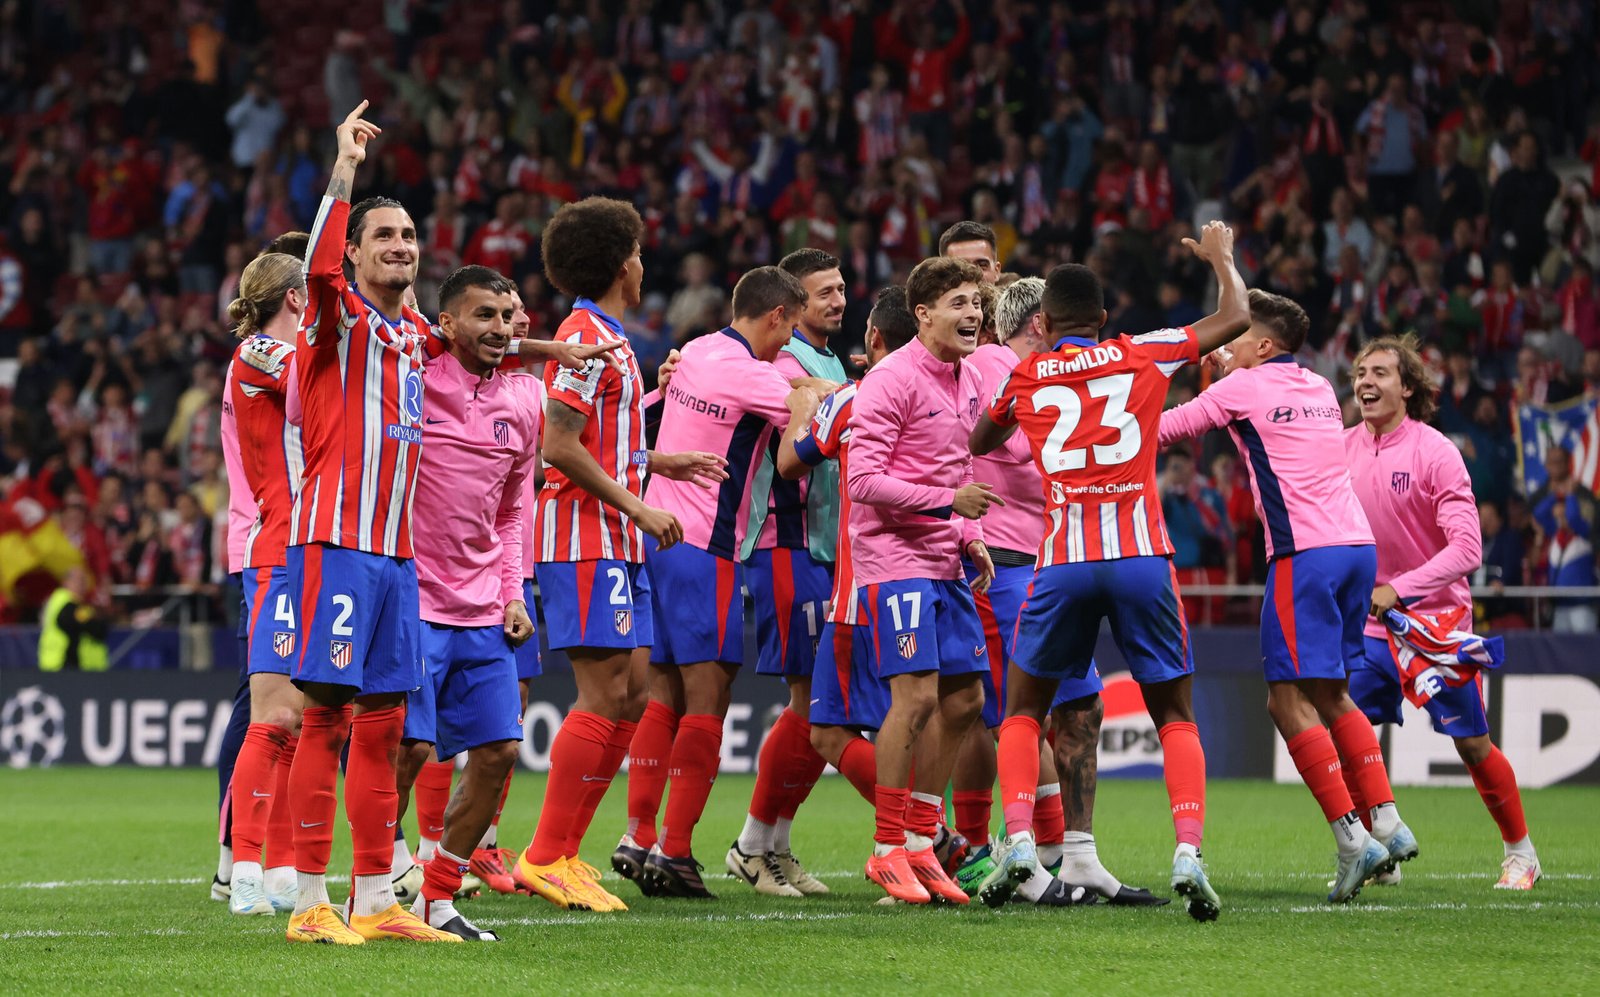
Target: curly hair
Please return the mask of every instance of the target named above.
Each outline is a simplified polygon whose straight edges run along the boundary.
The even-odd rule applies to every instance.
[[[1405,400],[1406,414],[1418,422],[1429,423],[1437,413],[1439,388],[1430,375],[1420,353],[1419,342],[1415,334],[1407,333],[1401,336],[1382,337],[1369,341],[1359,351],[1352,362],[1352,371],[1357,370],[1374,353],[1389,352],[1395,355],[1397,372],[1403,387],[1409,389],[1411,393]]]
[[[555,287],[570,296],[601,299],[617,281],[619,272],[635,252],[644,231],[644,223],[632,203],[610,198],[594,196],[561,206],[546,227],[542,236],[542,252],[546,276]]]

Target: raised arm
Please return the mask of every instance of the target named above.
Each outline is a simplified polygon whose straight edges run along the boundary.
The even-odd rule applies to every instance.
[[[1249,328],[1251,320],[1246,286],[1234,263],[1233,254],[1234,237],[1231,228],[1218,220],[1204,225],[1199,242],[1187,237],[1182,242],[1198,257],[1211,265],[1219,282],[1219,295],[1216,312],[1192,324],[1197,339],[1199,352],[1203,356],[1235,339]]]
[[[1233,418],[1230,396],[1242,385],[1243,379],[1236,373],[1213,385],[1193,400],[1163,412],[1160,419],[1159,446],[1164,448],[1182,440],[1199,437],[1208,431],[1226,426]]]
[[[336,129],[338,151],[327,188],[314,223],[305,267],[308,299],[307,318],[300,327],[299,343],[309,349],[335,345],[344,333],[341,297],[347,287],[343,266],[351,191],[356,170],[365,158],[367,142],[381,130],[360,116],[369,104],[363,100]]]

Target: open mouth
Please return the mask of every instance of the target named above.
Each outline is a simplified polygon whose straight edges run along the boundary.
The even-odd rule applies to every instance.
[[[1363,405],[1370,405],[1375,404],[1381,400],[1381,395],[1376,390],[1367,389],[1358,391],[1357,396],[1359,402]]]
[[[957,335],[964,340],[975,340],[978,333],[978,328],[976,325],[968,326],[963,325],[956,328]]]

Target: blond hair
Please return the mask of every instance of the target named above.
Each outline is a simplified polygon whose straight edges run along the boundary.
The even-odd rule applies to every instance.
[[[265,253],[248,263],[240,277],[238,295],[228,306],[227,315],[234,324],[237,338],[243,339],[259,333],[264,325],[277,315],[281,309],[285,292],[291,289],[304,289],[306,285],[301,261],[285,253]]]

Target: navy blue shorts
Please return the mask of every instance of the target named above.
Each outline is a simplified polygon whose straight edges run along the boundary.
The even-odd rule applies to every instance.
[[[295,616],[298,603],[298,594],[290,590],[287,566],[246,569],[243,573],[244,596],[248,614],[247,629],[247,658],[249,674],[264,673],[289,675],[299,649]]]
[[[988,670],[988,650],[971,591],[965,580],[906,579],[861,586],[860,625],[870,629],[872,655],[878,676],[885,680],[895,675],[932,671],[947,676],[981,673]]]
[[[625,649],[650,646],[656,638],[648,574],[643,564],[615,559],[571,562],[540,562],[535,565],[542,601],[547,639],[552,650],[582,647]]]
[[[356,687],[362,695],[408,693],[420,686],[423,675],[420,645],[420,615],[417,578],[413,561],[348,549],[315,544],[287,548],[289,591],[299,593],[300,650],[292,678],[297,682],[314,682]]]
[[[1267,682],[1307,679],[1341,679],[1365,657],[1364,632],[1378,565],[1374,545],[1314,548],[1273,560],[1268,568],[1262,609],[1261,650]]]
[[[1110,560],[1059,564],[1039,569],[1020,611],[1011,659],[1025,672],[1044,679],[1084,680],[1095,670],[1093,655],[1102,619],[1109,619],[1113,637],[1135,680],[1144,685],[1160,684],[1193,673],[1194,663],[1175,574],[1170,558],[1144,556]]]
[[[890,705],[890,692],[887,682],[880,678],[871,660],[870,630],[864,625],[837,624],[830,622],[825,624],[813,674],[809,719],[810,724],[832,725],[862,730],[878,730]]]
[[[425,681],[408,696],[404,739],[434,743],[439,758],[443,761],[462,751],[490,743],[523,739],[515,660],[501,624],[479,627],[454,627],[423,622],[421,626],[423,653],[427,675]]]
[[[821,633],[832,588],[832,575],[828,565],[814,561],[808,551],[783,548],[756,550],[745,564],[745,582],[753,601],[759,653],[756,670],[758,674],[791,677],[811,677],[819,646]]]
[[[986,728],[997,728],[1004,719],[1006,703],[1006,676],[1020,611],[1033,582],[1035,568],[1031,566],[997,566],[994,580],[986,593],[973,596],[988,648],[989,665],[983,676],[984,704],[982,717]],[[1087,674],[1081,678],[1070,678],[1060,682],[1053,706],[1099,694],[1104,687],[1096,665],[1092,659]],[[979,575],[976,567],[967,563],[964,567],[969,584]]]
[[[542,671],[540,657],[540,644],[537,629],[525,643],[514,649],[518,681],[525,681],[539,676]],[[534,621],[536,629],[538,617],[532,580],[524,579],[523,586],[523,599],[530,620]]]
[[[682,542],[661,551],[647,538],[647,567],[659,632],[650,653],[653,664],[686,665],[714,661],[738,665],[744,664],[743,564]]]
[[[1349,671],[1349,692],[1356,705],[1371,722],[1403,724],[1403,694],[1398,667],[1387,639],[1364,637],[1365,656]],[[1489,734],[1489,726],[1478,681],[1456,687],[1445,687],[1432,697],[1425,706],[1435,731],[1453,738],[1465,738]]]

